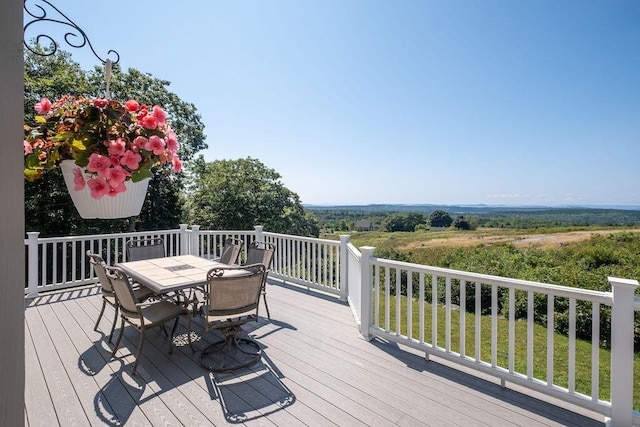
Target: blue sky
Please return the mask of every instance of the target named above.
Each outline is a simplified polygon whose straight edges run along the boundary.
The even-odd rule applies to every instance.
[[[304,204],[432,203],[437,204],[582,205],[640,204],[640,2],[635,0],[539,1],[486,0],[480,1],[283,0],[229,1],[212,0],[135,2],[115,0],[98,8],[94,2],[74,0],[50,0],[86,31],[97,52],[119,51],[123,68],[135,68],[171,82],[170,89],[184,100],[195,104],[203,118],[209,149],[203,153],[207,161],[253,157],[280,173],[285,186],[298,194]],[[98,64],[89,51],[63,47],[86,69]]]

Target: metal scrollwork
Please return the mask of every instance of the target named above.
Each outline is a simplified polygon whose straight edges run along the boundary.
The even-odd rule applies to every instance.
[[[45,52],[41,49],[35,49],[27,43],[26,36],[28,28],[33,24],[45,22],[49,22],[63,25],[71,28],[64,36],[64,41],[70,46],[74,48],[81,48],[88,45],[95,56],[104,64],[110,55],[114,55],[115,59],[111,60],[112,64],[117,64],[120,59],[120,55],[114,50],[108,50],[106,59],[102,59],[96,52],[86,34],[81,28],[47,0],[40,0],[31,6],[26,3],[33,3],[28,0],[24,0],[24,11],[33,19],[25,24],[24,29],[25,38],[24,43],[27,49],[35,54],[43,56],[50,56],[56,53],[59,46],[53,38],[46,34],[40,34],[35,37],[36,44],[40,44],[41,40],[46,40],[49,44],[49,48]],[[59,16],[50,17],[46,6],[55,11]]]

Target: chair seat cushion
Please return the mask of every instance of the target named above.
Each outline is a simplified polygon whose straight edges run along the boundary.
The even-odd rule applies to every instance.
[[[151,327],[157,324],[161,324],[179,315],[184,315],[188,314],[187,310],[183,307],[168,301],[159,301],[141,309],[144,319],[145,327]],[[139,326],[141,323],[139,318],[130,318],[131,322]]]
[[[144,286],[140,286],[139,288],[134,289],[134,295],[137,301],[141,302],[154,295],[156,294],[150,289]]]

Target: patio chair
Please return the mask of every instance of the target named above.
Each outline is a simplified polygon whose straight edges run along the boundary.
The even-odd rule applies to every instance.
[[[112,284],[106,270],[108,268],[103,258],[99,255],[95,254],[89,250],[85,253],[89,258],[90,264],[92,265],[101,285],[102,297],[102,305],[100,313],[95,323],[94,331],[97,331],[101,318],[103,315],[107,304],[113,307],[114,311],[114,316],[108,342],[111,342],[119,311],[119,307]],[[154,296],[154,292],[150,289],[143,286],[136,286],[134,289],[134,296],[137,302],[142,302],[149,298]]]
[[[256,312],[260,297],[261,286],[266,272],[265,268],[261,263],[239,267],[213,268],[207,273],[206,299],[203,314],[207,331],[212,330],[220,330],[224,338],[216,340],[204,349],[200,356],[200,363],[202,367],[213,372],[227,372],[247,367],[256,363],[261,358],[262,352],[260,345],[254,340],[246,336],[239,336],[243,332],[242,325],[258,320]]]
[[[127,241],[126,246],[127,261],[136,261],[148,259],[165,257],[166,255],[164,241],[162,238],[145,238],[143,239],[131,240]]]
[[[270,315],[266,297],[266,282],[267,276],[270,270],[270,265],[272,261],[275,250],[275,246],[273,243],[265,242],[253,241],[247,249],[247,256],[245,265],[256,264],[261,264],[265,266],[266,271],[261,288],[261,293],[267,313],[267,316],[270,320]],[[256,310],[256,316],[258,316],[258,307]]]
[[[223,247],[220,258],[216,258],[213,260],[229,265],[234,265],[238,263],[238,259],[240,255],[243,245],[243,241],[233,238],[226,238],[223,244]]]
[[[186,317],[188,321],[187,330],[187,336],[190,349],[195,352],[191,341],[191,315],[185,307],[166,300],[158,300],[140,303],[136,299],[131,282],[124,271],[116,267],[109,267],[108,274],[114,289],[120,307],[121,323],[120,331],[113,350],[111,357],[115,357],[124,331],[125,322],[134,327],[140,334],[139,342],[131,375],[135,375],[144,342],[145,331],[152,328],[162,326],[171,320],[175,320],[170,336],[170,345],[169,354],[173,352],[173,339],[180,315]]]

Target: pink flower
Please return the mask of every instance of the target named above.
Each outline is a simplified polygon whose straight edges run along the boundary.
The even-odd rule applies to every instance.
[[[120,166],[116,166],[106,170],[106,177],[111,186],[116,186],[125,181],[127,177],[131,175],[130,173],[126,171]]]
[[[110,155],[115,156],[122,155],[125,151],[126,142],[120,137],[115,140],[110,141],[108,151]]]
[[[149,138],[149,139],[147,143],[144,147],[145,150],[153,152],[155,155],[159,155],[163,153],[165,148],[165,144],[163,140],[159,137],[155,135],[154,135]]]
[[[24,154],[25,156],[32,153],[33,152],[33,148],[31,144],[28,141],[24,140],[23,142],[24,150]]]
[[[118,194],[126,191],[126,187],[123,181],[120,183],[111,183],[110,191],[106,194],[111,197],[115,197]]]
[[[175,133],[171,131],[167,134],[166,141],[166,146],[170,153],[174,154],[178,151],[179,147],[179,143],[177,142],[176,135]]]
[[[104,177],[98,177],[87,180],[87,184],[90,189],[91,193],[91,197],[97,200],[102,198],[105,195],[109,194],[110,190],[110,187]]]
[[[157,127],[157,120],[153,115],[149,115],[147,114],[139,120],[139,123],[144,127],[148,129],[156,129]]]
[[[93,100],[93,105],[99,108],[103,108],[108,105],[108,100],[106,99],[98,99],[100,98]]]
[[[137,169],[142,158],[140,154],[135,153],[131,150],[127,150],[122,156],[120,160],[120,164],[123,165],[132,170],[136,170]]]
[[[140,149],[145,147],[148,142],[148,138],[141,136],[137,136],[133,141],[132,146],[132,150],[137,153]]]
[[[136,112],[139,108],[140,107],[138,102],[134,100],[128,100],[125,104],[126,109],[130,112]]]
[[[40,102],[36,103],[34,107],[36,111],[40,114],[47,114],[51,109],[52,105],[50,100],[46,98],[41,98]]]
[[[153,108],[153,116],[156,120],[158,124],[164,124],[166,119],[166,113],[160,106],[156,105]]]
[[[108,168],[112,166],[112,163],[108,156],[104,156],[93,152],[89,158],[89,163],[86,168],[91,172],[97,172],[99,176],[104,176]]]
[[[182,166],[181,162],[177,156],[174,156],[172,159],[172,169],[174,173],[178,173],[181,172],[182,168]]]
[[[81,169],[79,168],[75,168],[74,170],[73,168],[74,182],[75,185],[74,188],[75,191],[79,191],[85,188],[86,183]]]

